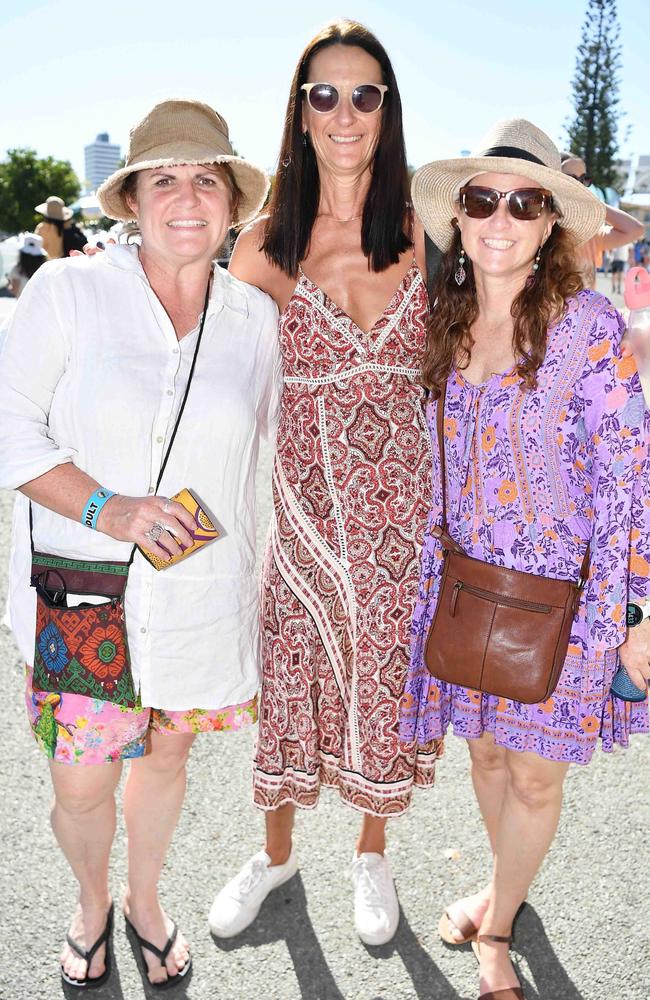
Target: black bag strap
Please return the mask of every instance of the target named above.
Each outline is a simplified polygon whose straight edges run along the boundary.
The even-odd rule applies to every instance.
[[[443,253],[431,239],[425,231],[424,237],[426,269],[426,285],[429,298],[430,306],[433,307],[433,288],[440,269],[443,257]]]
[[[212,276],[211,271],[207,284],[202,315],[187,383],[173,429],[161,466],[153,494],[157,492],[163,477],[186,404],[195,369],[208,309]],[[32,503],[30,499],[29,508],[30,540],[32,556],[34,555],[33,526]],[[132,565],[138,546],[134,545],[127,564],[128,568]]]

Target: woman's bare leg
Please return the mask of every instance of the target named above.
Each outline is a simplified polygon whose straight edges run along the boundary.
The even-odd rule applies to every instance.
[[[356,848],[358,854],[365,853],[375,853],[383,855],[385,851],[386,844],[385,831],[387,819],[386,818],[374,816],[366,813],[363,816],[360,833],[357,841]]]
[[[152,730],[147,754],[132,761],[124,792],[124,814],[128,835],[128,886],[124,902],[125,912],[141,936],[162,950],[170,933],[171,923],[162,909],[158,895],[158,884],[163,864],[181,811],[186,789],[186,764],[194,738],[194,734],[161,734]],[[144,951],[152,982],[160,982],[182,970],[189,957],[189,949],[180,931],[166,962],[166,972],[154,954]]]
[[[265,812],[266,838],[265,850],[271,860],[271,866],[284,865],[290,856],[292,845],[292,834],[295,816],[295,806],[290,802],[276,809]]]
[[[70,936],[86,950],[92,946],[104,929],[111,900],[108,887],[108,873],[109,857],[115,830],[115,792],[121,773],[121,763],[90,765],[73,765],[50,761],[50,771],[55,796],[51,814],[52,830],[79,884],[79,903],[70,926]],[[105,948],[101,947],[94,956],[88,970],[85,962],[66,943],[61,954],[61,964],[68,976],[75,979],[96,978],[104,971]]]
[[[473,786],[485,825],[493,855],[495,849],[498,824],[507,785],[506,750],[495,744],[492,734],[484,733],[479,739],[467,740],[471,761],[471,770]],[[492,888],[492,879],[477,892],[455,902],[447,908],[452,934],[459,942],[463,940],[463,933],[458,928],[463,922],[463,916],[469,918],[475,927],[479,928],[486,912]]]
[[[563,783],[569,765],[547,760],[535,754],[505,751],[506,786],[501,798],[501,807],[496,828],[492,890],[486,912],[481,925],[481,934],[506,936],[511,933],[513,921],[518,909],[527,896],[530,887],[550,847],[556,832],[562,804]],[[503,989],[517,984],[517,978],[509,959],[506,946],[484,941],[481,946],[481,991]],[[494,816],[494,803],[488,802],[488,808]],[[495,788],[499,789],[499,782],[495,780]]]

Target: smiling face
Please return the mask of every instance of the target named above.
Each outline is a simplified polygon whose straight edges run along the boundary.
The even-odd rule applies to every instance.
[[[138,171],[135,193],[126,199],[137,217],[142,237],[142,246],[147,254],[169,262],[184,263],[201,260],[211,260],[224,241],[232,216],[232,201],[230,187],[218,165],[182,165]]]
[[[457,218],[462,240],[462,245],[473,265],[475,272],[496,276],[517,278],[520,274],[524,278],[530,275],[534,258],[539,248],[548,239],[557,215],[545,208],[539,218],[529,221],[517,220],[510,214],[505,199],[501,199],[495,212],[487,219],[472,219],[457,206]],[[483,173],[469,180],[469,186],[489,187],[504,192],[524,188],[543,188],[541,184],[525,176],[495,173]]]
[[[351,102],[350,97],[354,89],[361,84],[383,84],[381,69],[378,61],[360,47],[335,44],[318,51],[311,60],[306,82],[330,83],[339,90],[340,99],[335,109],[328,113],[316,113],[308,103],[306,96],[302,96],[302,118],[303,130],[308,132],[321,171],[325,170],[337,175],[361,175],[372,162],[382,126],[382,110],[368,114],[356,111]]]

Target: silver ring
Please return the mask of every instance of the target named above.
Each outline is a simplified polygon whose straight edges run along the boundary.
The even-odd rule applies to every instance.
[[[157,521],[153,523],[151,528],[145,532],[145,536],[152,542],[156,543],[159,539],[165,529],[163,525]]]

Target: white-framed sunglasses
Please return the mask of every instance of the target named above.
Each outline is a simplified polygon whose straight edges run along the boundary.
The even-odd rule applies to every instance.
[[[325,114],[334,111],[340,102],[341,95],[338,89],[334,85],[324,82],[304,83],[300,89],[305,92],[310,107],[317,113]],[[385,95],[388,89],[388,85],[370,83],[357,85],[349,95],[352,106],[357,111],[364,114],[376,113],[382,107]]]

